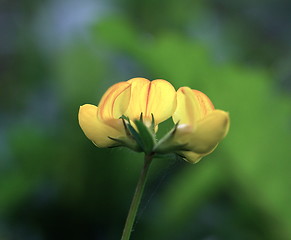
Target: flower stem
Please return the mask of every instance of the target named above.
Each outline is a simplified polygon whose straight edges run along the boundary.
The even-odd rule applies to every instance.
[[[121,240],[129,240],[136,215],[141,199],[145,185],[149,168],[153,158],[153,154],[148,154],[150,155],[145,155],[144,161],[144,165],[139,178],[135,191],[131,204],[126,221]]]

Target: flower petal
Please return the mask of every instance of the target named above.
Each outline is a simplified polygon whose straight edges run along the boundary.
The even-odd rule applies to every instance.
[[[189,141],[187,147],[192,151],[201,154],[206,154],[213,150],[220,140],[222,140],[226,135],[229,129],[229,113],[219,110],[215,110],[209,114],[202,120],[198,124],[191,134],[189,134],[187,141]]]
[[[79,114],[78,116],[79,120],[79,124],[83,131],[86,136],[92,141],[93,141],[96,146],[101,148],[115,146],[116,142],[108,138],[109,137],[118,138],[125,135],[124,134],[124,133],[99,120],[98,119],[97,115],[98,109],[99,108],[95,106],[90,104],[86,104],[82,106],[81,106],[79,110]],[[118,119],[114,121],[122,121]],[[118,126],[117,122],[114,125]],[[115,120],[113,119],[110,121]]]
[[[188,124],[194,126],[196,125],[198,121],[202,119],[208,114],[214,110],[214,107],[212,103],[208,97],[203,93],[197,90],[193,90],[187,87],[182,87],[178,89],[177,94],[177,107],[173,115],[173,120],[175,123],[179,122],[182,124]]]
[[[179,151],[178,154],[185,158],[186,161],[190,163],[194,163],[193,164],[197,163],[204,157],[210,154],[215,150],[218,145],[217,143],[209,152],[203,154],[199,154],[191,151]]]
[[[161,79],[157,79],[157,80],[152,81],[149,88],[147,101],[146,112],[144,117],[150,120],[151,118],[151,114],[155,115],[154,116],[155,122],[157,124],[164,121],[170,117],[172,117],[171,116],[175,110],[176,106],[176,92],[174,88],[170,83],[166,81]]]
[[[214,106],[210,99],[209,99],[207,95],[206,95],[200,91],[192,89],[192,91],[194,94],[199,103],[200,108],[201,112],[202,118],[206,116],[208,114],[214,110]]]
[[[194,164],[198,162],[202,159],[203,155],[202,154],[198,154],[190,151],[182,151],[177,153],[182,156],[187,162],[192,163]]]
[[[140,117],[141,113],[146,114],[146,108],[148,96],[148,94],[150,86],[150,81],[144,78],[134,78],[127,81],[131,86],[131,93],[129,105],[125,114],[128,117],[132,120],[141,118]]]
[[[153,114],[155,119],[155,123],[157,124],[165,120],[170,117],[173,113],[176,107],[176,93],[174,87],[168,82],[164,80],[159,79],[152,81],[150,81],[144,78],[133,78],[126,82],[131,83],[131,95],[129,105],[125,115],[132,119],[132,120],[140,118],[141,113],[143,113],[143,119],[148,122],[150,122],[152,118],[151,114]]]
[[[130,98],[130,84],[126,82],[121,82],[116,84],[115,84],[108,89],[102,97],[98,106],[99,110],[98,113],[98,117],[103,120],[113,119],[113,118],[117,119],[123,115],[127,109]]]

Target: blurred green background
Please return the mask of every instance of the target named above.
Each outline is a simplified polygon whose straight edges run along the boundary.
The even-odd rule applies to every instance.
[[[148,183],[131,239],[146,240],[234,240],[280,240],[291,239],[291,47],[291,2],[282,0],[239,0],[235,1],[223,0],[180,0],[143,1],[125,0],[116,1],[72,0],[30,1],[2,0],[0,10],[0,201],[0,240],[93,239],[119,239],[142,164],[142,155],[123,149],[98,149],[86,138],[78,125],[77,116],[79,106],[86,103],[97,104],[105,90],[114,83],[140,76],[152,79],[162,78],[171,82],[175,87],[186,86],[203,91],[211,98],[216,107],[230,112],[231,128],[228,136],[213,153],[194,166],[178,159],[158,159],[153,163]],[[168,129],[172,126],[169,120],[161,129]]]

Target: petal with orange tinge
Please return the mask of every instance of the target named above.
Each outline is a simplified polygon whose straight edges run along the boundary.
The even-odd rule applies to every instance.
[[[79,110],[78,118],[79,120],[79,124],[84,133],[90,140],[94,142],[95,145],[101,148],[113,146],[117,144],[112,140],[107,137],[110,137],[117,138],[123,135],[123,133],[113,128],[99,120],[97,116],[98,109],[99,108],[94,105],[88,104],[84,104],[86,105],[81,106]]]
[[[148,92],[148,96],[146,109],[145,118],[151,119],[151,114],[155,115],[154,116],[155,122],[157,124],[164,121],[172,116],[173,112],[175,111],[176,105],[176,92],[174,88],[170,83],[166,81],[161,79],[158,79],[151,82],[150,87]]]
[[[203,93],[197,90],[193,90],[188,87],[182,87],[178,89],[177,94],[177,107],[173,115],[173,120],[175,123],[179,122],[182,124],[189,124],[193,126],[194,126],[198,123],[197,122],[204,118],[207,114],[211,113],[214,109],[214,107],[212,103],[208,97]]]
[[[150,88],[150,81],[144,78],[134,78],[127,81],[131,86],[131,93],[129,105],[125,114],[125,116],[129,117],[132,120],[141,118],[140,117],[141,113],[146,114],[146,108],[149,90]]]
[[[201,117],[200,107],[199,102],[190,88],[186,87],[182,87],[178,89],[177,94],[177,106],[175,111],[173,115],[173,120],[175,123],[179,122],[180,124],[184,124],[195,125],[196,123]]]
[[[153,114],[155,119],[155,123],[157,124],[169,118],[173,113],[176,107],[176,93],[174,87],[168,82],[164,80],[159,79],[152,81],[150,81],[144,78],[134,78],[126,81],[131,84],[131,95],[129,105],[125,115],[132,119],[139,119],[142,112],[145,121],[150,122],[151,118],[152,118],[151,114]]]
[[[98,113],[98,117],[103,120],[117,118],[121,117],[122,114],[124,114],[128,106],[129,101],[130,97],[130,84],[126,82],[122,82],[115,84],[108,89],[102,97],[98,106],[99,110]]]
[[[209,99],[207,95],[200,91],[192,89],[193,92],[195,96],[199,103],[201,114],[202,119],[204,117],[208,114],[214,110],[214,108],[213,104],[210,99]]]

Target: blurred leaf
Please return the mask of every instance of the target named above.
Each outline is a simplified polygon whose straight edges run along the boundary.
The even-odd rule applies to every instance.
[[[58,92],[62,99],[66,102],[66,107],[68,103],[72,106],[79,106],[86,103],[90,103],[97,104],[103,92],[100,88],[100,84],[101,80],[104,81],[104,72],[107,66],[101,58],[100,52],[93,45],[82,43],[76,43],[73,47],[69,47],[58,54],[53,63],[53,73],[55,80],[56,86],[58,86]]]

